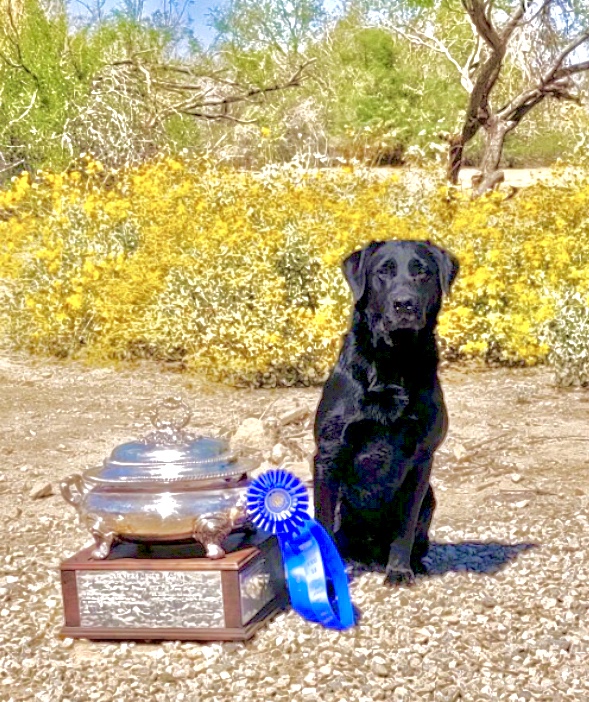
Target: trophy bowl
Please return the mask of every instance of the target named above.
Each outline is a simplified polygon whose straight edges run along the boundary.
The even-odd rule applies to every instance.
[[[178,541],[191,538],[203,545],[208,558],[217,559],[226,555],[221,543],[233,530],[247,528],[245,497],[249,485],[248,472],[257,466],[254,462],[238,458],[229,451],[226,442],[216,438],[191,436],[183,430],[190,419],[190,410],[179,398],[167,398],[152,414],[153,431],[144,438],[117,446],[100,467],[69,476],[59,485],[64,499],[76,508],[82,523],[86,525],[94,538],[95,546],[91,554],[94,559],[106,559],[116,541],[153,542]]]

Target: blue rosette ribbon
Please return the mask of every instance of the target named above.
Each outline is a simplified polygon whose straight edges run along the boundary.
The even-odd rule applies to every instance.
[[[247,493],[247,511],[255,526],[276,536],[281,549],[287,585],[293,609],[305,618],[329,628],[342,630],[351,627],[355,622],[348,584],[343,562],[333,542],[323,527],[309,516],[307,511],[309,504],[307,490],[299,479],[288,471],[275,469],[266,472],[252,482]]]

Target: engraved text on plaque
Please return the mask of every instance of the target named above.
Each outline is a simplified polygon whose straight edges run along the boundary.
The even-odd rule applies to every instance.
[[[81,627],[136,628],[216,628],[225,626],[224,610],[220,571],[124,570],[98,571],[78,570],[76,574]]]

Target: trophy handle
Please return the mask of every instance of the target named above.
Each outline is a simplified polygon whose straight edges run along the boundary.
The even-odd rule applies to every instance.
[[[84,485],[82,476],[79,474],[74,474],[69,476],[60,483],[61,494],[66,501],[75,507],[78,508],[82,501],[85,495]]]

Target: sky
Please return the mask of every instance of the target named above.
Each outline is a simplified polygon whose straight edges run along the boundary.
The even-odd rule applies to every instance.
[[[225,4],[228,0],[193,0],[190,10],[190,15],[192,19],[191,26],[195,36],[205,47],[209,46],[215,38],[215,31],[210,25],[210,18],[209,16],[211,9],[217,9]],[[144,9],[144,14],[149,15],[162,6],[164,0],[145,0]],[[324,0],[324,6],[327,11],[332,11],[339,4],[339,0]],[[106,0],[105,9],[107,12],[120,4],[120,0]],[[82,0],[91,4],[93,0]],[[82,11],[81,5],[78,5],[80,12]],[[75,6],[75,0],[71,3]]]
[[[197,39],[207,47],[214,40],[215,36],[215,32],[210,26],[210,17],[208,17],[211,9],[216,9],[224,4],[227,0],[193,0],[190,10],[190,15],[192,19],[192,29]],[[162,0],[145,0],[144,9],[144,14],[149,15],[162,6]],[[104,8],[107,12],[113,9],[120,4],[118,0],[107,0]],[[76,13],[83,14],[83,9],[79,3],[76,7],[75,0],[70,4],[75,9]],[[91,0],[84,0],[87,4],[91,4]]]
[[[194,32],[197,38],[206,44],[210,43],[214,38],[214,31],[208,25],[209,20],[207,16],[211,8],[215,8],[223,4],[223,0],[218,0],[214,2],[211,0],[196,0],[192,9],[193,25]]]

